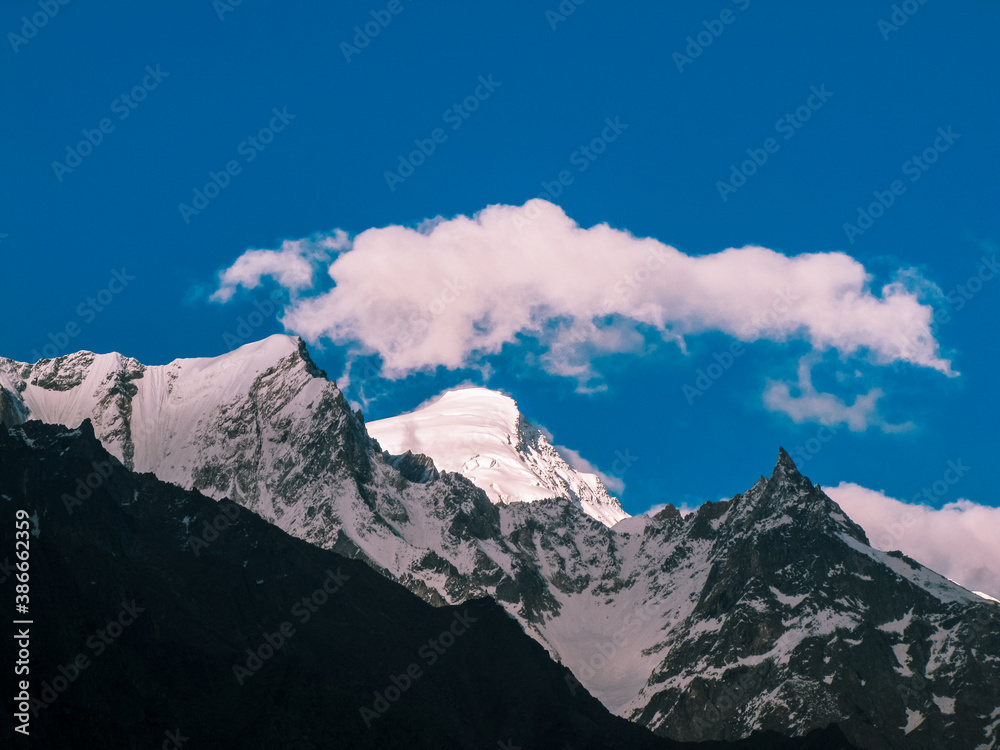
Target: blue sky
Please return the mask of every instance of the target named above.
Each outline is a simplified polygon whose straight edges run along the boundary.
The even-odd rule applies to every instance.
[[[221,273],[249,249],[276,249],[286,240],[359,234],[373,227],[416,227],[432,217],[471,216],[493,204],[519,206],[542,194],[583,229],[604,223],[639,238],[652,237],[693,259],[752,244],[785,255],[846,253],[869,274],[872,295],[894,280],[939,314],[931,329],[941,355],[958,373],[810,344],[798,336],[755,339],[691,404],[684,391],[736,341],[731,331],[706,327],[683,335],[686,351],[640,324],[628,329],[642,344],[590,353],[588,386],[543,366],[547,346],[528,337],[456,369],[441,367],[389,379],[366,376],[356,342],[319,337],[315,359],[334,376],[353,366],[348,394],[358,401],[364,385],[368,419],[398,414],[455,383],[482,382],[511,393],[527,415],[606,472],[621,473],[624,508],[635,513],[657,503],[692,504],[741,492],[774,464],[778,444],[798,453],[801,470],[825,486],[849,481],[906,500],[939,483],[925,501],[936,506],[961,498],[999,506],[997,324],[1000,284],[988,265],[998,245],[998,64],[993,36],[1000,8],[988,2],[905,4],[911,16],[887,3],[562,3],[328,3],[198,2],[67,4],[52,17],[43,4],[13,0],[0,6],[0,75],[6,115],[0,122],[0,258],[4,272],[0,355],[25,360],[83,349],[123,352],[149,364],[226,352],[257,300],[289,300],[289,290],[267,278],[254,290],[239,286],[228,302],[211,301]],[[770,382],[793,383],[803,358],[814,357],[813,386],[849,406],[857,395],[881,388],[877,417],[860,430],[839,422],[828,433],[814,416],[798,423],[763,398]],[[250,340],[286,330],[273,313],[252,329]],[[888,206],[868,225],[858,212],[880,197]],[[951,460],[970,467],[955,483],[942,482]],[[400,166],[421,143],[428,154],[411,171]],[[587,270],[571,262],[559,267],[576,276]],[[552,290],[568,282],[554,270]],[[378,35],[354,38],[365,24]]]

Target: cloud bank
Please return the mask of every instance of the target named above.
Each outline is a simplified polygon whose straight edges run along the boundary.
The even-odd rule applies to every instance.
[[[875,291],[864,265],[839,251],[788,256],[757,245],[727,249],[711,255],[690,256],[653,238],[639,238],[605,224],[583,229],[555,205],[536,198],[522,206],[493,205],[473,216],[430,220],[415,228],[391,226],[366,230],[349,240],[343,232],[284,244],[280,250],[249,250],[221,274],[214,300],[227,301],[240,288],[253,289],[269,276],[293,295],[282,319],[286,328],[314,343],[324,339],[349,348],[353,354],[380,356],[382,377],[396,380],[414,372],[475,367],[504,348],[529,343],[537,351],[537,364],[548,373],[575,379],[583,391],[599,379],[594,360],[610,354],[638,354],[659,338],[684,347],[685,337],[711,331],[722,332],[745,342],[802,340],[819,352],[833,351],[880,365],[903,362],[953,375],[949,362],[941,357],[931,326],[933,309],[922,302],[909,273]],[[780,389],[770,395],[774,407],[806,419],[831,411],[811,393],[803,401]],[[314,286],[316,270],[325,270],[334,285]]]
[[[899,550],[928,567],[969,589],[1000,598],[1000,509],[962,500],[946,504],[940,510],[924,505],[906,503],[852,483],[842,482],[837,487],[824,487],[824,491],[857,523],[865,530],[873,547],[886,551]]]

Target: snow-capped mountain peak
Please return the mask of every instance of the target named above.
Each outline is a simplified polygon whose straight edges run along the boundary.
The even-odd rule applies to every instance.
[[[84,351],[31,364],[0,358],[0,417],[7,425],[33,419],[74,428],[85,419],[91,419],[98,439],[130,469],[157,472],[174,482],[191,487],[190,468],[205,457],[205,446],[192,439],[206,430],[211,414],[236,402],[278,370],[285,390],[293,383],[312,392],[324,387],[325,377],[312,362],[300,338],[278,334],[217,357],[177,359],[165,365],[149,366],[117,353],[100,354]]]
[[[742,738],[759,729],[801,734],[837,721],[860,747],[936,750],[946,735],[955,747],[995,747],[1000,689],[1000,608],[902,555],[871,549],[862,530],[781,451],[773,473],[729,500],[708,503],[684,518],[670,505],[655,515],[612,523],[627,516],[595,476],[572,470],[543,431],[526,421],[512,398],[480,387],[449,392],[410,414],[369,424],[374,441],[339,389],[315,366],[299,339],[278,335],[214,359],[185,359],[150,367],[116,354],[80,353],[31,365],[0,359],[0,420],[9,427],[33,419],[74,427],[87,418],[103,445],[129,468],[217,498],[227,497],[301,539],[364,561],[435,605],[491,596],[610,710],[677,740]],[[181,547],[195,552],[194,527],[177,530]]]
[[[410,413],[368,423],[369,434],[390,454],[419,453],[429,456],[439,470],[462,474],[482,489],[496,503],[527,502],[559,497],[572,500],[589,515],[610,527],[629,516],[608,492],[599,476],[573,469],[551,444],[542,431],[523,417],[513,398],[481,386],[448,391]]]

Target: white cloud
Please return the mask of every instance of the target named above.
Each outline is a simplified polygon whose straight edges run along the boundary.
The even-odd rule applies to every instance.
[[[348,243],[342,232],[326,239],[339,251],[327,266],[334,287],[320,290],[311,287],[316,256],[289,242],[279,251],[249,250],[224,272],[215,299],[227,300],[239,286],[254,288],[268,275],[298,295],[284,312],[284,326],[313,343],[326,338],[360,355],[379,354],[384,377],[395,379],[416,372],[482,366],[484,358],[531,339],[541,352],[535,361],[547,372],[576,379],[582,389],[600,387],[593,363],[599,356],[644,352],[653,336],[683,345],[685,336],[717,330],[747,342],[805,340],[817,351],[836,350],[842,356],[864,356],[878,364],[901,361],[951,374],[950,362],[941,358],[931,327],[932,307],[921,303],[913,271],[875,291],[863,265],[843,252],[813,253],[790,257],[763,247],[730,248],[711,255],[689,256],[652,238],[638,238],[604,224],[582,229],[556,205],[537,199],[520,206],[492,205],[474,216],[432,220],[415,229],[399,226],[368,229]],[[798,406],[801,418],[814,418],[831,405],[814,399]],[[851,418],[859,425],[869,406],[863,401]],[[771,395],[776,404],[787,404],[780,390]]]
[[[811,368],[819,359],[812,355],[800,359],[797,382],[793,385],[778,381],[769,381],[763,396],[765,406],[771,410],[786,413],[795,423],[814,422],[829,425],[846,424],[852,432],[865,431],[871,425],[875,425],[888,433],[896,433],[913,429],[914,423],[890,424],[881,417],[878,411],[877,402],[884,394],[881,388],[872,388],[867,393],[858,395],[850,406],[832,393],[819,393],[812,384]],[[799,396],[792,395],[792,387],[798,388]]]
[[[886,551],[899,550],[928,567],[970,589],[1000,597],[1000,508],[981,505],[962,499],[937,509],[926,505],[906,503],[852,483],[842,482],[837,487],[824,487],[824,491],[857,523],[864,529],[873,547]]]
[[[234,264],[220,273],[219,288],[210,298],[224,303],[230,300],[238,287],[253,288],[259,286],[265,276],[272,277],[282,286],[294,293],[312,287],[316,265],[329,259],[331,253],[341,250],[349,245],[349,239],[343,231],[337,230],[332,235],[321,237],[316,240],[296,240],[283,242],[280,250],[248,250],[239,257]]]

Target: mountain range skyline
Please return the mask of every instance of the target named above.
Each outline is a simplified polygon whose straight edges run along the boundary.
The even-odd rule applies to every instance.
[[[11,284],[3,301],[2,355],[22,362],[82,350],[127,352],[146,364],[219,354],[276,332],[305,335],[317,359],[373,421],[409,411],[446,389],[468,382],[513,394],[524,412],[609,475],[619,454],[638,457],[621,475],[620,500],[634,514],[651,496],[687,508],[733,495],[780,444],[824,487],[844,482],[937,509],[963,501],[997,507],[996,346],[989,333],[1000,309],[996,269],[996,99],[986,94],[998,71],[987,33],[997,9],[973,2],[953,11],[924,4],[901,25],[889,6],[780,8],[740,1],[708,13],[695,5],[644,6],[627,12],[593,6],[553,19],[542,9],[406,8],[362,49],[353,40],[379,9],[349,2],[282,17],[241,4],[220,14],[209,3],[61,9],[27,44],[7,45],[9,93],[26,113],[5,122],[5,178],[0,185],[0,254]],[[220,284],[220,274],[260,252],[286,249],[288,287],[265,273],[258,286]],[[0,27],[20,37],[31,15],[16,2],[0,7]],[[94,149],[59,180],[51,164]],[[951,461],[970,467],[956,484],[941,483]],[[403,171],[401,159],[415,170],[390,190],[384,173]],[[207,199],[185,223],[177,205],[194,206],[196,189]],[[610,54],[594,59],[587,40],[605,37]],[[394,316],[442,325],[393,326]],[[363,327],[350,319],[351,309],[366,310]],[[502,37],[453,29],[502,29]],[[841,295],[858,297],[853,316]],[[475,269],[498,284],[492,294]],[[38,254],[55,259],[39,273]],[[342,42],[362,51],[345,59]],[[668,483],[656,466],[670,460]],[[115,52],[91,56],[92,43]]]
[[[629,515],[654,515],[669,504],[653,496],[632,512],[624,512],[617,496],[616,476],[604,474],[571,446],[559,445],[544,426],[528,423],[511,395],[476,386],[447,390],[404,414],[367,422],[367,430],[393,454],[425,453],[439,471],[452,471],[463,474],[485,490],[494,502],[519,501],[559,496],[578,501],[581,490],[594,499],[581,505],[586,511],[610,527]],[[954,502],[937,511],[917,497],[907,504],[843,479],[838,484],[824,488],[867,533],[874,547],[886,551],[899,549],[970,590],[1000,599],[1000,567],[994,553],[1000,528],[1000,510],[966,501]],[[189,361],[212,363],[224,372],[239,368],[242,358],[252,361],[269,352],[307,351],[301,338],[276,333],[265,340],[250,343],[222,357]],[[516,434],[527,428],[541,451],[558,454],[555,466],[540,469],[537,457],[525,460],[525,455],[511,445],[496,452],[507,434]],[[108,374],[123,366],[140,374],[147,368],[139,362],[116,353],[104,355],[82,352],[47,364],[58,375],[61,362],[96,357]],[[29,364],[0,359],[0,388],[13,395],[25,390],[17,371]],[[84,418],[87,411],[78,404],[54,408],[41,403],[43,420],[67,423]],[[939,483],[949,486],[957,483],[969,467],[950,461]],[[636,457],[624,453],[616,459],[624,472]],[[9,414],[18,410],[7,395],[0,411]],[[693,514],[700,506],[680,506],[681,515]],[[937,486],[925,489],[930,496],[945,494]],[[188,360],[182,358],[169,363],[176,367]],[[505,489],[494,483],[500,477]],[[542,465],[553,460],[542,458]]]
[[[1000,746],[1000,388],[1000,185],[998,4],[978,1],[801,2],[425,3],[404,0],[262,3],[221,0],[111,3],[13,0],[0,4],[0,80],[9,112],[0,121],[0,480],[1,583],[19,620],[2,651],[26,677],[0,729],[52,744],[350,747],[655,747],[700,750],[998,750]]]
[[[739,740],[764,730],[801,736],[837,725],[857,747],[935,748],[943,731],[966,739],[993,738],[991,658],[998,600],[962,588],[904,553],[876,551],[864,531],[781,450],[771,475],[729,499],[706,503],[685,517],[674,507],[618,520],[607,515],[614,498],[582,492],[599,486],[595,477],[576,474],[506,396],[483,389],[451,392],[426,408],[387,425],[386,436],[412,434],[444,464],[470,453],[457,474],[440,469],[425,454],[385,452],[335,383],[315,365],[301,339],[278,334],[216,359],[183,359],[151,368],[121,355],[82,353],[30,365],[0,359],[0,408],[11,456],[71,438],[112,457],[91,461],[92,477],[70,468],[61,481],[68,490],[76,473],[76,496],[31,495],[36,537],[54,522],[73,535],[75,515],[91,507],[93,488],[141,475],[199,495],[207,505],[196,514],[144,503],[160,519],[149,530],[196,559],[234,529],[243,507],[291,536],[364,564],[437,608],[488,598],[501,605],[552,658],[572,671],[565,684],[572,695],[582,686],[611,712],[675,741]],[[69,446],[31,458],[60,468]],[[116,514],[141,499],[128,489],[110,504]],[[24,494],[13,482],[2,495],[13,498]],[[4,463],[17,476],[16,460]],[[908,684],[923,674],[917,690]]]

